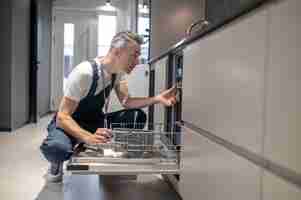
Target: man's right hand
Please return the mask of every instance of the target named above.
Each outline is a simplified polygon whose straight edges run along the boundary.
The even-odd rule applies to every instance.
[[[99,144],[106,143],[112,138],[112,131],[110,129],[102,128],[98,128],[95,133],[90,135],[86,138],[84,142],[88,144],[93,145]]]

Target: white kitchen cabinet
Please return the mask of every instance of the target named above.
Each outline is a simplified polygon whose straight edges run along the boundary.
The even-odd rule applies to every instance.
[[[251,156],[255,161],[259,161],[269,169],[263,172],[261,168],[242,157],[209,140],[195,132],[187,129],[183,130],[183,148],[181,154],[181,171],[178,189],[183,199],[224,200],[246,199],[275,200],[301,200],[301,189],[279,176],[272,174],[269,170],[274,171],[273,162],[301,174],[301,160],[298,154],[301,150],[301,120],[301,69],[299,65],[301,58],[300,50],[301,46],[301,0],[281,0],[271,2],[260,8],[209,34],[184,48],[182,119],[227,141],[257,154]],[[264,162],[262,156],[271,162]],[[285,173],[285,169],[281,171],[276,173]]]
[[[263,126],[264,70],[266,50],[267,32],[267,9],[259,9],[202,38],[184,49],[183,96],[183,120],[190,122],[197,126],[206,130],[233,143],[244,147],[254,152],[258,153],[262,153]]]
[[[247,160],[210,141],[204,137],[193,131],[185,128],[183,131],[183,150],[181,156],[181,171],[180,180],[178,185],[180,195],[182,196],[183,200],[220,200],[260,200],[260,168]]]
[[[201,190],[200,192],[201,182],[202,175],[201,170],[202,163],[201,156],[201,148],[202,138],[198,135],[188,130],[183,131],[182,138],[183,146],[181,154],[180,169],[180,182],[178,182],[178,191],[184,200],[188,199],[195,200],[200,199]],[[203,176],[207,176],[204,173]]]
[[[300,157],[301,147],[300,143],[301,141],[301,92],[300,88],[301,84],[301,54],[300,50],[301,46],[301,15],[300,11],[301,7],[301,0],[287,0],[283,1],[278,1],[269,7],[269,40],[266,88],[266,131],[264,153],[265,157],[283,166],[291,169],[301,174],[301,161]]]

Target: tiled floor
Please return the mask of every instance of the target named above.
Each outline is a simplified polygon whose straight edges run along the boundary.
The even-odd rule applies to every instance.
[[[46,125],[49,120],[49,116],[41,119],[37,125],[28,125],[12,133],[0,133],[0,157],[1,161],[0,168],[0,199],[19,200],[80,200],[84,199],[95,200],[124,200],[128,199],[135,200],[142,199],[146,200],[150,199],[163,200],[176,200],[177,196],[173,190],[161,179],[159,175],[140,175],[136,181],[118,177],[99,177],[95,175],[75,176],[65,175],[63,184],[46,184],[43,176],[47,168],[47,163],[43,158],[39,151],[39,146],[46,133],[45,130]]]

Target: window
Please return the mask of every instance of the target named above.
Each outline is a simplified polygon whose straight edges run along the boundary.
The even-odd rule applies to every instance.
[[[149,21],[150,21],[148,17],[141,17],[141,15],[138,19],[138,34],[143,36],[144,38],[144,43],[145,44],[141,45],[141,56],[142,63],[146,62],[148,60],[149,54]]]
[[[98,51],[97,55],[100,56],[105,56],[108,51],[109,50],[111,41],[113,37],[116,33],[116,16],[108,15],[99,15],[98,18]]]
[[[141,55],[140,57],[141,63],[146,63],[146,62],[149,58],[149,49],[150,31],[150,18],[149,11],[150,1],[148,0],[139,0],[138,3],[138,34],[143,36],[144,38],[144,43],[145,44],[141,45]]]
[[[67,78],[68,74],[71,72],[73,64],[73,60],[74,44],[74,24],[69,23],[65,23],[64,26],[64,78]]]

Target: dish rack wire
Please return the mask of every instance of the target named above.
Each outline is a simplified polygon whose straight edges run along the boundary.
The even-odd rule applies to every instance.
[[[125,158],[142,159],[152,159],[156,158],[157,160],[162,161],[179,162],[180,158],[181,145],[176,143],[175,141],[178,141],[181,136],[181,132],[179,126],[175,124],[166,125],[162,123],[157,123],[149,124],[148,123],[146,127],[145,124],[133,123],[112,123],[109,128],[112,129],[113,136],[110,142],[96,145],[85,145],[86,148],[95,151],[102,152],[109,149],[115,152],[121,153],[121,157]]]

